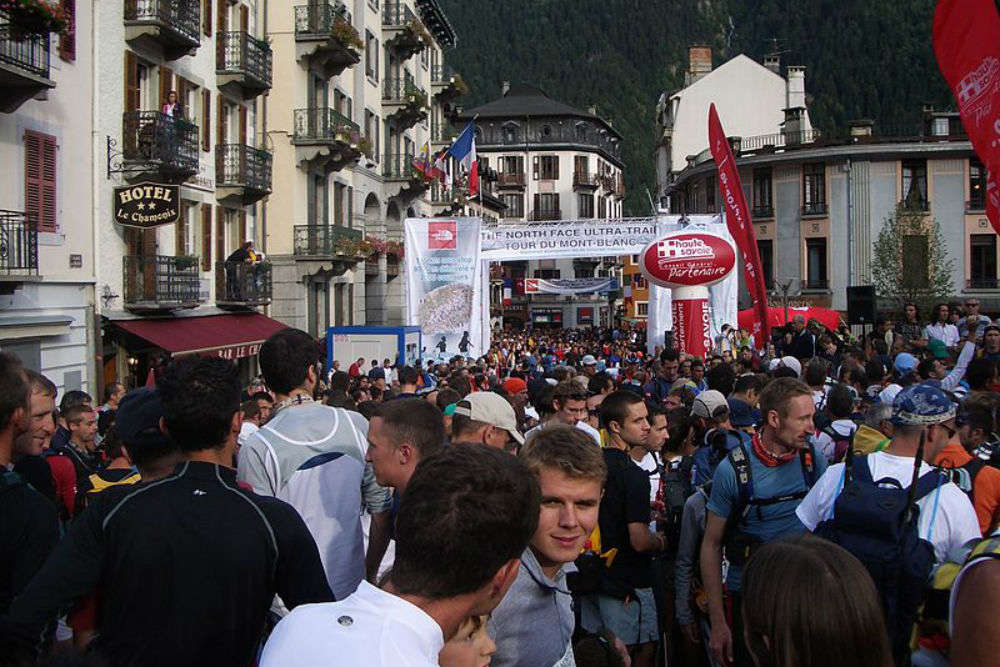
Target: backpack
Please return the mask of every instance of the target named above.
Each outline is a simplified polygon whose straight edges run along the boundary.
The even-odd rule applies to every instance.
[[[821,430],[821,432],[829,436],[832,440],[834,444],[834,454],[831,463],[837,463],[843,461],[847,452],[853,446],[854,435],[857,431],[856,427],[850,435],[845,437],[834,429],[832,423]]]
[[[741,527],[748,513],[755,508],[760,519],[762,507],[788,502],[799,501],[806,496],[817,480],[817,474],[814,464],[816,454],[812,445],[799,451],[799,459],[804,484],[803,489],[789,494],[768,498],[758,498],[755,493],[749,456],[745,445],[741,444],[729,452],[727,457],[734,471],[739,491],[738,497],[730,512],[726,522],[724,542],[727,559],[731,565],[743,566],[757,548],[763,544],[762,540],[743,531]]]
[[[918,524],[919,510],[916,503],[939,487],[945,480],[937,469],[918,477],[924,446],[922,438],[914,461],[914,472],[909,487],[905,488],[894,478],[873,480],[867,456],[853,457],[850,453],[845,461],[844,486],[833,505],[833,517],[816,526],[815,534],[841,546],[860,560],[871,576],[881,599],[893,657],[897,665],[906,664],[911,634],[936,557],[932,543],[919,537]]]
[[[679,540],[684,506],[693,489],[691,482],[692,457],[686,456],[680,459],[667,463],[661,472],[660,483],[656,498],[660,517],[657,522],[661,530],[664,534],[671,549],[676,550]]]
[[[981,470],[987,466],[987,462],[975,457],[973,457],[969,462],[962,466],[958,467],[940,467],[939,469],[948,481],[953,483],[965,492],[971,503],[975,506],[974,491],[975,480]]]

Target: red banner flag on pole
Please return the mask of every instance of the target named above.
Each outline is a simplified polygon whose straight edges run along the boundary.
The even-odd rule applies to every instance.
[[[714,103],[709,109],[708,130],[710,149],[718,169],[721,196],[725,205],[727,227],[742,256],[745,277],[756,315],[752,332],[758,349],[764,349],[770,337],[770,328],[766,287],[754,230],[733,154],[720,121]]]
[[[1000,16],[993,1],[981,0],[940,0],[937,5],[933,26],[933,45],[939,67],[956,98],[962,121],[975,152],[988,170],[986,213],[995,231],[1000,235],[1000,133]]]

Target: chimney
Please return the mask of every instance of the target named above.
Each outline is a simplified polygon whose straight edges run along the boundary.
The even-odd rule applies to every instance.
[[[860,138],[867,137],[871,137],[873,134],[874,121],[870,119],[857,119],[848,122],[850,136],[855,142]]]
[[[505,79],[502,83],[502,90],[501,92],[502,96],[506,96],[508,94],[510,87],[510,81],[506,80]]]
[[[763,66],[770,70],[776,74],[780,75],[780,56],[776,55],[768,55],[764,57]]]
[[[689,67],[685,77],[685,85],[690,85],[712,71],[712,51],[710,46],[694,45],[689,47]]]
[[[590,115],[595,116],[597,115],[596,107],[595,105],[591,105],[587,107],[587,111]]]
[[[805,128],[804,123],[806,109],[804,107],[784,108],[785,121],[784,121],[783,132],[786,146],[800,146],[803,142],[803,137]]]
[[[786,107],[790,109],[806,107],[805,90],[805,67],[801,66],[787,66],[786,96]]]

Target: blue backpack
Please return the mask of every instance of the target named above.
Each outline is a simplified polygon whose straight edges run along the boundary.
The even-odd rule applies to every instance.
[[[908,664],[909,643],[915,621],[936,559],[933,545],[919,536],[917,502],[935,490],[945,480],[937,469],[918,477],[923,454],[922,440],[915,459],[913,476],[909,488],[904,488],[895,478],[873,479],[866,456],[853,457],[850,448],[846,457],[844,487],[834,503],[833,517],[817,526],[815,534],[839,545],[859,559],[869,572],[879,593],[885,615],[890,644],[896,665]]]

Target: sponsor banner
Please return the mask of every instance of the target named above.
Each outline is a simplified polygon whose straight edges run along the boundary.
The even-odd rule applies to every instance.
[[[672,308],[674,341],[676,348],[701,359],[706,359],[714,347],[710,331],[708,302],[707,298],[695,298],[693,299],[672,299]]]
[[[484,353],[483,326],[489,320],[482,317],[482,286],[484,275],[488,277],[488,265],[480,265],[480,220],[476,218],[426,219],[408,218],[404,223],[405,245],[407,324],[421,326],[425,344],[424,356],[446,359],[458,354],[474,357]]]
[[[957,101],[963,125],[976,153],[988,171],[986,213],[995,231],[1000,234],[1000,196],[998,192],[1000,173],[1000,16],[994,3],[975,0],[939,0],[933,23],[933,45],[939,67]]]
[[[613,289],[611,278],[583,279],[554,279],[550,280],[533,278],[526,278],[525,283],[525,293],[529,294],[538,293],[568,294],[602,292]]]
[[[653,284],[665,287],[707,286],[724,280],[735,266],[735,250],[729,241],[716,235],[702,232],[685,232],[668,235],[649,244],[640,256],[640,271]]]
[[[577,307],[577,326],[586,325],[593,325],[593,307]]]
[[[709,109],[708,130],[710,149],[718,169],[721,196],[725,205],[725,217],[729,231],[742,255],[744,273],[753,308],[758,315],[752,330],[758,350],[762,349],[770,337],[770,326],[768,320],[766,287],[753,225],[743,191],[734,156],[721,124],[714,103]]]
[[[482,259],[491,261],[616,256],[640,253],[645,246],[657,236],[657,218],[645,218],[613,220],[575,220],[549,224],[530,223],[518,224],[502,224],[483,228],[482,241]]]
[[[115,222],[124,226],[144,228],[152,228],[177,222],[180,210],[178,185],[145,182],[133,185],[113,188],[113,212]]]

